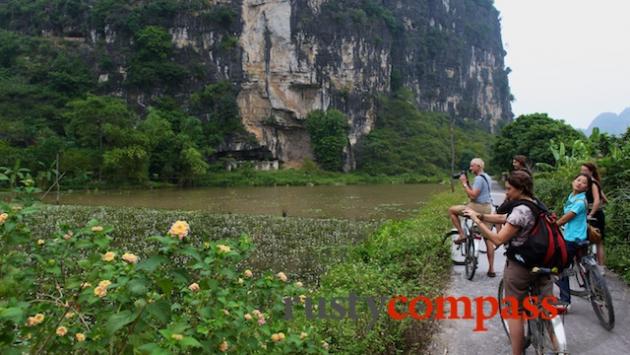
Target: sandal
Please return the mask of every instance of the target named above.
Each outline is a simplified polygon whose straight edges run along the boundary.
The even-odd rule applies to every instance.
[[[487,272],[487,276],[492,278],[495,277],[496,277],[496,273],[495,272],[491,272],[489,271]]]

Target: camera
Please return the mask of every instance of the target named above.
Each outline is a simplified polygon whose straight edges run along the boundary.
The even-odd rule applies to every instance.
[[[461,170],[460,172],[452,175],[452,179],[459,179],[461,175],[466,175],[466,170]]]

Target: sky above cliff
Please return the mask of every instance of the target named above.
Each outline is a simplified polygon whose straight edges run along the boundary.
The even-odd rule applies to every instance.
[[[627,23],[630,16],[630,0],[601,0],[597,1],[579,0],[495,0],[495,6],[501,12],[502,38],[507,54],[506,63],[512,70],[509,79],[512,92],[516,99],[513,103],[513,112],[517,115],[535,112],[547,112],[552,117],[564,120],[577,128],[586,128],[594,117],[603,112],[619,113],[625,108],[630,106],[630,41],[628,37]]]

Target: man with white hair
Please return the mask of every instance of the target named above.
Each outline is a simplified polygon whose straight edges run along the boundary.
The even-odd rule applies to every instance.
[[[453,224],[459,233],[459,238],[454,242],[460,245],[465,239],[464,232],[460,222],[459,216],[463,216],[463,211],[467,206],[482,215],[492,213],[490,178],[484,171],[484,161],[479,158],[473,158],[470,163],[470,170],[475,176],[472,186],[469,185],[466,174],[462,174],[459,178],[470,201],[467,205],[459,205],[451,206],[448,211]],[[494,253],[495,246],[486,239],[487,252],[489,267],[487,275],[494,278],[496,275],[493,269]],[[492,228],[492,224],[488,224],[488,228]]]

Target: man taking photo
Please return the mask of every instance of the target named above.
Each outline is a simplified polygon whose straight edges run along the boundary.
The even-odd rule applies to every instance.
[[[475,176],[472,186],[469,183],[466,174],[461,174],[459,178],[470,201],[467,205],[456,205],[449,208],[449,215],[454,226],[457,230],[459,234],[459,238],[454,243],[461,244],[465,239],[464,232],[459,217],[463,215],[463,210],[468,207],[482,215],[492,213],[490,178],[484,171],[484,161],[478,157],[471,160],[469,169]],[[487,253],[489,265],[487,276],[491,277],[495,277],[496,275],[493,269],[494,253],[495,246],[486,239]],[[489,228],[493,228],[491,224],[487,224]]]

